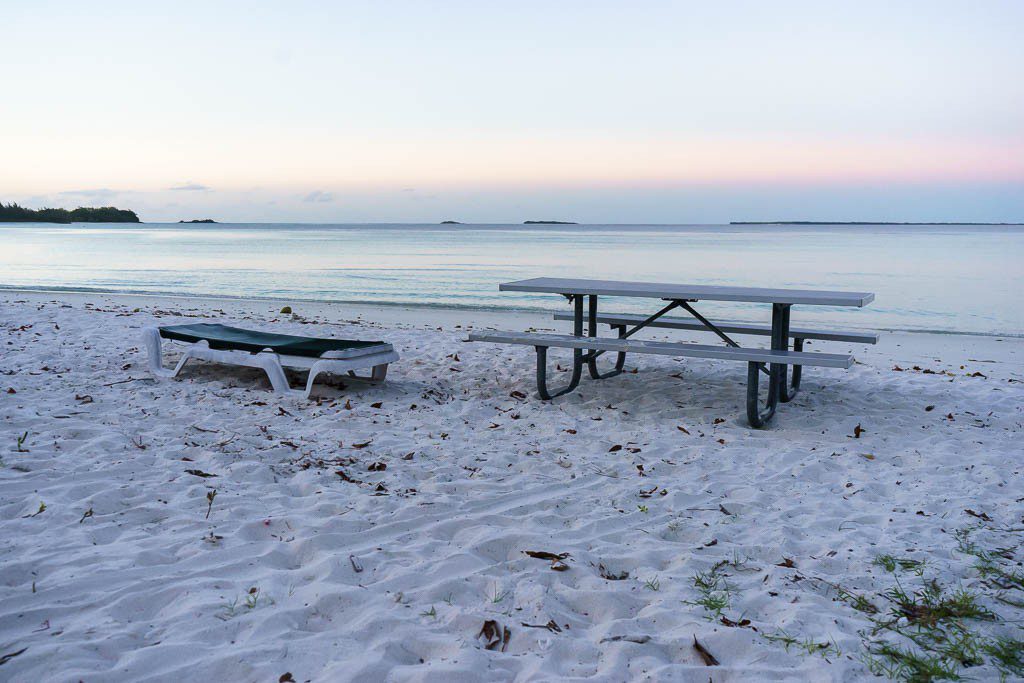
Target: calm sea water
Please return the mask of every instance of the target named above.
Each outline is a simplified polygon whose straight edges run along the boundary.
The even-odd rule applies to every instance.
[[[1024,334],[1024,228],[960,226],[606,226],[221,224],[217,225],[0,224],[0,287],[12,288],[265,297],[287,301],[314,300],[476,308],[561,309],[567,304],[557,296],[497,292],[498,282],[537,276],[570,276],[670,282],[872,291],[878,298],[866,309],[795,308],[793,321],[827,321],[850,327],[1012,334]],[[731,319],[768,320],[766,306],[706,303],[703,310]],[[604,310],[643,311],[658,303],[625,299],[607,303]]]

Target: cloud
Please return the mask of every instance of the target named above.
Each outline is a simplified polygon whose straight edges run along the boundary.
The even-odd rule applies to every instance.
[[[330,202],[334,201],[334,195],[330,192],[315,190],[304,197],[303,201],[311,203],[318,202]]]
[[[97,199],[104,200],[112,198],[121,193],[118,191],[106,188],[97,188],[95,189],[87,189],[63,191],[58,193],[61,196],[87,197],[93,199]]]
[[[211,191],[212,187],[189,181],[184,184],[168,188],[169,190],[176,191]]]

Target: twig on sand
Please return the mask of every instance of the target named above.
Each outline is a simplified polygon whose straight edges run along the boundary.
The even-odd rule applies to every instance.
[[[694,634],[693,641],[693,646],[694,648],[700,656],[706,666],[718,666],[720,663],[715,656],[708,651],[697,639]]]
[[[136,381],[140,381],[150,379],[148,378],[130,378],[123,380],[117,381],[110,383],[103,384],[104,387],[109,387],[120,384]]]
[[[201,427],[195,424],[191,425],[192,430],[193,429],[200,432],[211,433],[219,433],[219,430],[213,429],[209,429]]]

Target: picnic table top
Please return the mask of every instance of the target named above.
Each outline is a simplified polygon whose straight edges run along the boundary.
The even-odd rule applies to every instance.
[[[874,299],[874,293],[818,290],[767,288],[640,282],[542,277],[500,284],[498,290],[567,294],[617,296],[668,299],[679,299],[745,302],[864,307]]]

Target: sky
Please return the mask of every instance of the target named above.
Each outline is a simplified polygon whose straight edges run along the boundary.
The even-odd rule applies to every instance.
[[[444,2],[61,2],[0,0],[4,39],[0,40],[0,201],[42,206],[112,205],[133,209],[147,222],[211,217],[224,222],[514,222],[547,219],[600,223],[711,223],[746,220],[1024,221],[1024,2],[1019,0],[860,2],[573,2]]]

